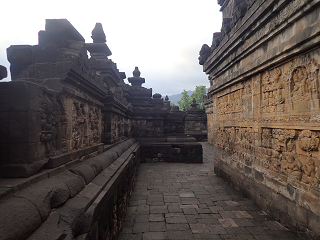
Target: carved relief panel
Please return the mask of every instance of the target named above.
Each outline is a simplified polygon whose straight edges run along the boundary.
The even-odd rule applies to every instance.
[[[62,132],[61,133],[62,127],[61,121],[63,118],[63,108],[60,99],[56,96],[46,91],[42,91],[40,94],[40,105],[41,127],[40,142],[44,144],[44,148],[45,156],[48,157],[53,156],[58,154],[61,148]]]
[[[319,137],[320,131],[284,129],[280,129],[262,128],[262,148],[270,149],[274,156],[262,156],[263,159],[267,159],[269,163],[262,166],[264,167],[287,176],[288,180],[301,181],[314,187],[319,187],[320,179],[319,177],[320,165],[319,145],[320,141]]]
[[[242,83],[238,84],[235,85],[229,88],[218,94],[217,95],[217,112],[219,115],[223,115],[235,113],[245,112],[252,111],[252,82],[251,80],[247,80]]]
[[[71,144],[70,148],[73,150],[79,149],[93,145],[99,143],[101,140],[101,109],[97,107],[79,100],[71,100],[72,104],[71,109],[71,119],[72,123],[71,130]]]
[[[319,92],[319,65],[317,61],[309,56],[310,55],[306,55],[295,59],[290,63],[289,72],[290,76],[289,81],[290,81],[289,85],[290,89],[290,98],[292,102],[296,108],[298,107],[297,102],[308,102],[311,104],[305,104],[307,108],[319,108],[319,101],[320,97]]]
[[[270,70],[265,71],[262,75],[261,80],[261,109],[262,113],[274,113],[279,112],[288,113],[292,110],[297,111],[305,111],[309,109],[320,108],[319,99],[320,99],[319,88],[320,85],[319,80],[319,66],[318,61],[308,55],[305,55],[295,59],[288,63]]]
[[[265,113],[278,112],[282,112],[284,111],[285,95],[284,91],[286,86],[282,76],[282,72],[280,68],[276,68],[271,71],[267,71],[263,74],[262,78],[261,89],[261,102],[262,112]]]

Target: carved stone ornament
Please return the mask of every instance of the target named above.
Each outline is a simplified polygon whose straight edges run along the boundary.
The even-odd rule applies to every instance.
[[[285,83],[283,80],[282,76],[282,72],[280,68],[275,68],[272,75],[269,71],[265,72],[265,73],[262,79],[261,89],[262,95],[262,99],[261,103],[262,111],[266,113],[275,112],[283,112],[284,110],[285,97],[284,96],[283,91],[285,87]]]
[[[41,125],[41,130],[40,140],[45,146],[45,156],[48,157],[52,156],[57,155],[60,148],[61,142],[61,126],[62,108],[58,101],[57,97],[52,94],[48,93],[49,92],[42,91],[40,97],[40,103]]]
[[[6,67],[5,67],[1,65],[0,66],[0,80],[1,80],[7,77],[7,71]]]
[[[199,59],[199,64],[202,65],[203,65],[209,56],[210,56],[211,52],[211,48],[206,44],[204,44],[201,49],[199,53],[199,55],[200,55],[198,59]]]
[[[133,76],[136,77],[140,77],[140,73],[141,74],[138,68],[139,67],[135,67],[134,71],[133,72]]]
[[[319,139],[318,135],[314,132],[309,130],[303,130],[298,139],[298,144],[301,149],[308,152],[310,151],[314,151],[318,150],[319,144]]]

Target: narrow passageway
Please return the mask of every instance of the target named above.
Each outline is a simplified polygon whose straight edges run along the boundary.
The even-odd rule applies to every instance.
[[[275,240],[292,240],[299,239],[286,228],[269,216],[255,205],[251,201],[214,174],[214,169],[212,155],[213,148],[209,143],[203,143],[204,157],[204,164],[164,163],[141,163],[137,182],[127,212],[119,240],[132,239],[208,239]]]

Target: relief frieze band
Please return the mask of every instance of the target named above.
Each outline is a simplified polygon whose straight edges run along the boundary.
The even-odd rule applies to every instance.
[[[307,109],[319,109],[320,90],[319,75],[319,63],[308,55],[305,55],[294,59],[290,62],[280,67],[265,71],[262,75],[261,84],[261,108],[263,113],[284,112],[288,112],[292,110],[299,110],[303,111]]]
[[[255,168],[260,169],[262,168],[286,176],[288,182],[292,184],[298,184],[301,182],[312,187],[319,189],[320,179],[320,131],[268,128],[262,128],[260,132],[261,140],[261,145],[255,143],[259,136],[251,127],[243,127],[235,126],[233,127],[223,127],[215,128],[213,131],[216,137],[214,144],[219,151],[223,151],[230,154],[232,158],[248,166],[254,165]]]

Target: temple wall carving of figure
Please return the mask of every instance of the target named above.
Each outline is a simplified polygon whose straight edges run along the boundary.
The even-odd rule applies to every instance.
[[[260,206],[286,225],[301,237],[307,239],[319,239],[320,211],[320,151],[319,147],[320,131],[320,107],[319,103],[320,65],[319,30],[320,22],[320,1],[307,0],[301,1],[269,1],[247,1],[247,8],[244,14],[240,11],[238,20],[227,31],[224,23],[220,33],[214,33],[210,54],[203,63],[204,70],[209,76],[210,88],[205,99],[208,117],[208,141],[215,146],[215,172],[249,196]],[[234,1],[219,1],[225,19],[235,8]]]

